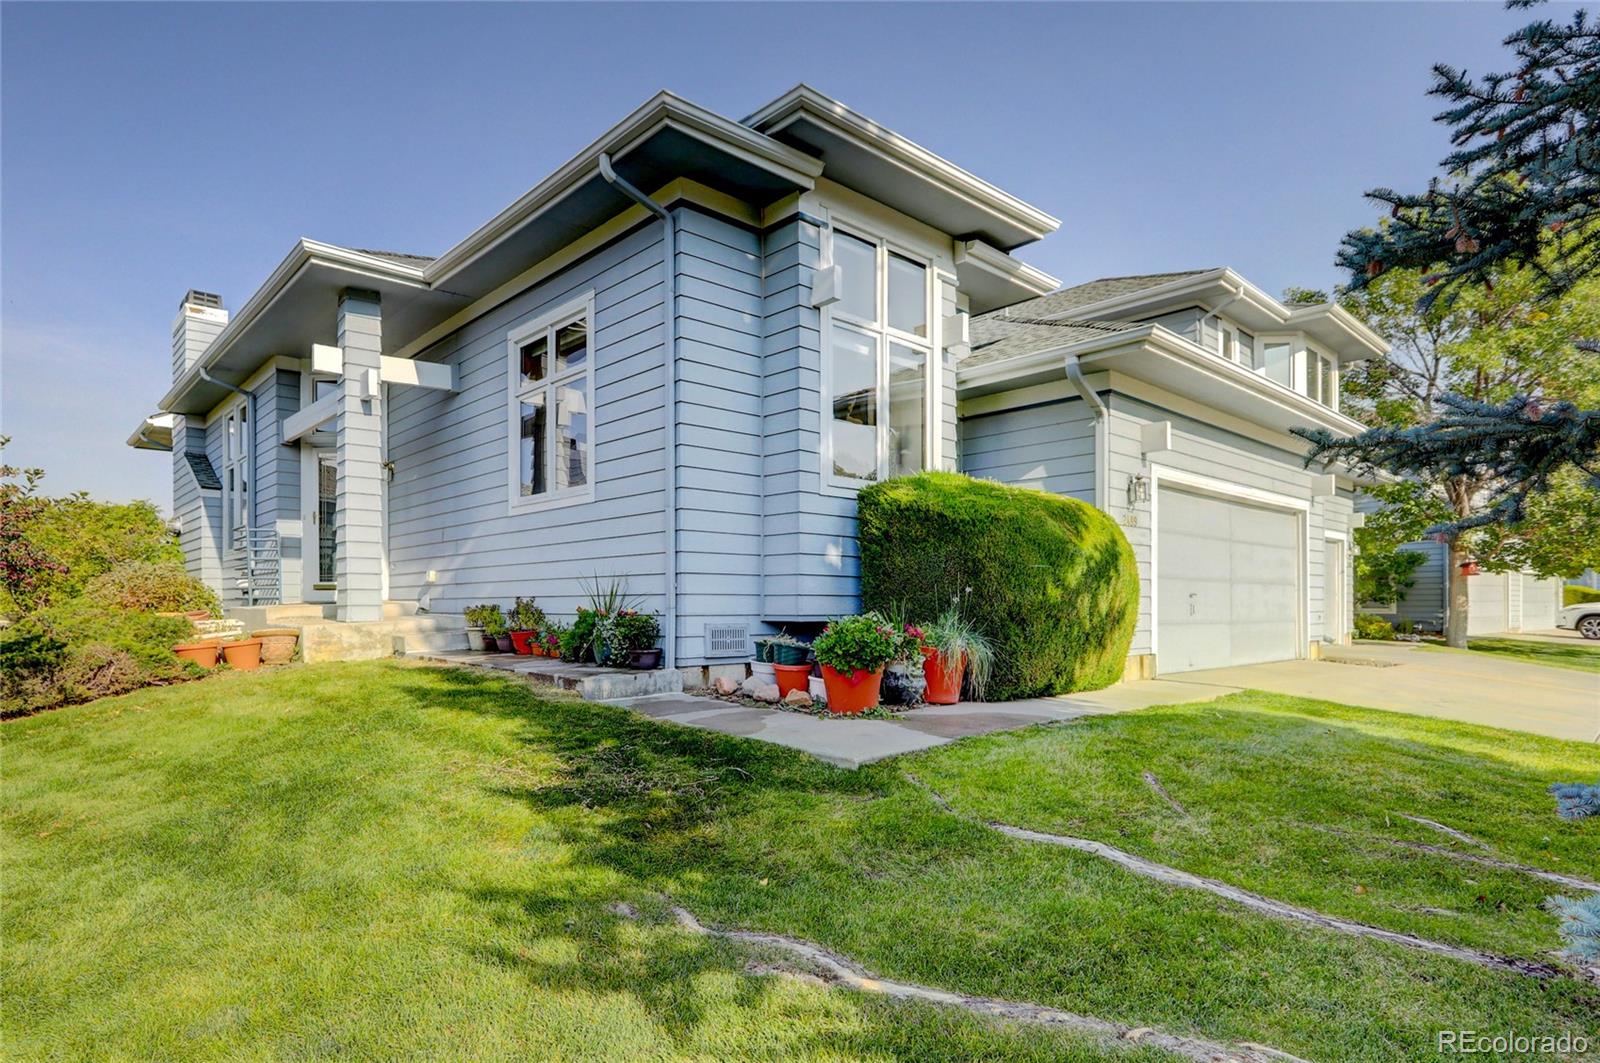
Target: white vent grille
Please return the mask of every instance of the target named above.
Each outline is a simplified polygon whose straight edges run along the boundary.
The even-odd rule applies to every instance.
[[[749,624],[730,624],[707,624],[706,629],[706,638],[705,656],[710,657],[746,657],[750,655],[749,644]]]

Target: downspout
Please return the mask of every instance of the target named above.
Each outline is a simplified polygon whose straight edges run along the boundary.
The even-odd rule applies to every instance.
[[[665,566],[666,601],[664,622],[665,668],[676,668],[678,593],[678,527],[677,500],[679,477],[677,457],[678,439],[678,333],[675,222],[670,212],[615,172],[608,152],[602,152],[598,159],[599,171],[603,179],[661,220],[663,228],[665,286],[664,303],[667,332],[666,373],[666,478],[665,519],[667,535]]]
[[[1232,291],[1229,297],[1202,316],[1197,325],[1196,344],[1203,346],[1204,334],[1204,324],[1209,319],[1215,319],[1220,312],[1240,299],[1243,294],[1243,284],[1237,291]]]
[[[1109,445],[1107,435],[1107,408],[1099,396],[1087,383],[1082,372],[1078,355],[1068,355],[1065,360],[1065,374],[1073,387],[1090,408],[1096,421],[1095,434],[1096,465],[1095,470],[1096,497],[1095,501],[1096,507],[1109,514],[1108,503],[1110,495],[1109,472]]]

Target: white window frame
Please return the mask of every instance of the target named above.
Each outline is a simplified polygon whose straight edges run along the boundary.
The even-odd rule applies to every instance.
[[[225,411],[222,418],[223,472],[222,477],[223,525],[225,550],[236,549],[236,536],[240,531],[249,532],[252,501],[250,484],[248,479],[252,441],[251,436],[255,428],[249,421],[247,400],[243,396]],[[236,509],[239,513],[236,521]]]
[[[598,471],[598,419],[595,404],[595,370],[598,354],[594,290],[552,309],[507,333],[507,404],[508,510],[514,514],[562,507],[593,500]],[[545,460],[552,463],[556,452],[556,388],[570,385],[581,379],[589,422],[589,457],[587,481],[582,486],[548,490],[541,494],[524,496],[521,492],[520,457],[520,405],[523,399],[543,391],[546,396],[546,419]],[[580,320],[587,322],[588,350],[583,369],[560,374],[555,371],[555,333],[561,326]],[[547,358],[548,368],[545,380],[523,387],[520,374],[520,349],[541,334],[548,334]],[[554,484],[553,469],[546,469],[546,484]]]
[[[918,349],[925,357],[925,386],[923,400],[923,470],[939,468],[939,457],[935,452],[935,437],[938,424],[942,362],[939,341],[939,286],[943,280],[933,257],[887,235],[866,221],[834,212],[824,232],[823,262],[834,263],[833,242],[836,229],[876,248],[874,293],[876,321],[866,321],[840,311],[836,302],[824,307],[821,315],[820,364],[819,442],[821,482],[828,493],[852,495],[865,486],[883,481],[887,472],[888,448],[890,342]],[[864,480],[834,474],[832,416],[832,334],[835,321],[873,336],[877,342],[877,383],[878,409],[876,441],[877,480]],[[924,337],[893,328],[888,323],[888,263],[892,253],[924,267],[924,310],[928,335]]]

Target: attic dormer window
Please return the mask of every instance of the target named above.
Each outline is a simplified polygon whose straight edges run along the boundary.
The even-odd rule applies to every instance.
[[[839,298],[828,308],[824,356],[825,418],[823,456],[828,479],[837,486],[854,486],[923,470],[927,464],[930,396],[932,273],[928,262],[894,247],[883,239],[835,228],[831,234],[831,261],[839,267]]]

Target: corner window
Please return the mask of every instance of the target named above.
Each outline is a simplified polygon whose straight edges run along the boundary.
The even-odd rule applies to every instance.
[[[1293,352],[1291,344],[1284,342],[1270,342],[1262,345],[1262,360],[1259,368],[1264,375],[1286,387],[1292,387],[1293,363]]]
[[[893,249],[883,240],[836,229],[831,232],[832,261],[840,271],[839,299],[830,307],[824,358],[826,399],[824,468],[834,485],[853,486],[923,470],[928,462],[932,353],[932,273],[927,262]]]
[[[508,338],[510,438],[510,503],[513,510],[535,506],[546,501],[592,498],[594,429],[593,404],[592,296],[580,302],[569,304],[512,333]]]
[[[1319,392],[1318,401],[1332,409],[1338,410],[1337,394],[1337,368],[1334,360],[1324,356],[1318,356],[1319,379]]]

